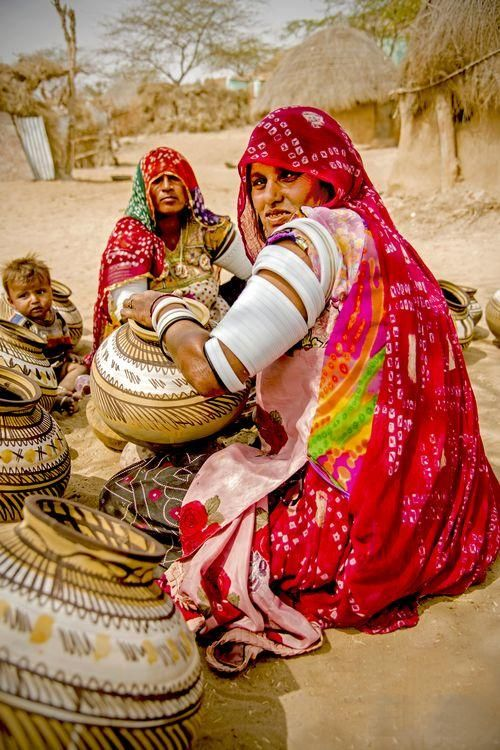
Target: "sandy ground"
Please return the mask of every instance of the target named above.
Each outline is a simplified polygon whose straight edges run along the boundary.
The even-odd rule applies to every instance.
[[[384,636],[369,636],[353,630],[328,630],[322,650],[290,660],[266,659],[237,679],[222,679],[206,671],[206,692],[200,748],[216,748],[331,749],[410,750],[489,750],[500,747],[500,721],[498,716],[500,564],[496,564],[484,584],[457,598],[438,598],[423,604],[418,627]],[[92,311],[96,291],[99,258],[114,223],[126,207],[132,183],[112,180],[111,175],[132,176],[137,159],[148,149],[165,143],[182,151],[192,163],[210,209],[236,217],[237,173],[235,167],[249,132],[243,129],[213,134],[174,134],[144,137],[121,143],[119,168],[77,171],[77,181],[65,183],[6,182],[0,185],[0,261],[36,250],[51,266],[53,277],[69,285],[85,321],[81,352],[90,348]],[[483,308],[492,292],[500,286],[500,211],[482,195],[461,188],[446,196],[427,195],[418,201],[399,196],[384,196],[398,227],[415,246],[436,276],[479,288],[477,297]],[[500,352],[482,319],[465,357],[479,407],[482,434],[491,463],[500,474],[500,445],[498,423],[500,396]],[[65,496],[94,505],[104,481],[119,469],[119,454],[107,449],[92,435],[83,409],[74,417],[58,417],[71,448],[73,473]],[[368,172],[383,194],[394,156],[394,148],[362,151]]]

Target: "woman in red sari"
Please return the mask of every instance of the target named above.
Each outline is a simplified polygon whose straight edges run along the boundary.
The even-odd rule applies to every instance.
[[[328,114],[314,108],[290,107],[271,112],[255,128],[239,165],[241,184],[238,208],[240,230],[253,268],[251,280],[222,322],[208,334],[186,317],[173,300],[150,292],[127,299],[122,314],[153,325],[186,377],[203,394],[239,389],[257,372],[256,422],[261,436],[261,449],[234,444],[208,458],[181,503],[179,527],[183,553],[162,579],[194,630],[217,635],[206,651],[210,666],[223,671],[240,671],[263,650],[287,656],[318,648],[324,627],[355,627],[375,634],[417,624],[419,600],[428,595],[457,594],[483,579],[499,548],[499,486],[485,456],[479,432],[477,410],[458,339],[439,285],[410,244],[397,231],[348,136]]]
[[[228,303],[219,295],[219,282],[213,264],[230,271],[237,277],[246,279],[251,271],[244,253],[240,237],[229,217],[215,214],[205,206],[203,196],[191,166],[182,154],[169,147],[159,147],[148,152],[141,160],[136,169],[130,201],[125,214],[115,225],[101,259],[98,294],[94,309],[93,334],[93,347],[85,362],[89,365],[100,342],[121,323],[119,313],[124,299],[131,294],[150,289],[160,289],[197,299],[208,307],[211,324],[215,325],[228,309]]]

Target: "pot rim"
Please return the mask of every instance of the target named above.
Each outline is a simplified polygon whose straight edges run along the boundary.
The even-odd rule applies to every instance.
[[[83,546],[91,549],[107,551],[113,555],[140,562],[155,563],[160,563],[165,554],[162,545],[150,535],[104,512],[84,504],[64,498],[45,495],[38,493],[34,493],[26,497],[24,504],[25,509],[35,518],[59,532],[63,533],[65,538],[78,543]],[[120,527],[146,538],[148,545],[152,548],[151,552],[136,550],[136,551],[120,546],[112,546],[72,528],[53,517],[46,511],[42,510],[40,505],[43,501],[68,505],[82,511],[104,518],[108,524],[116,524]]]
[[[4,328],[16,335],[18,337],[34,345],[38,348],[43,349],[45,345],[45,341],[40,336],[29,329],[23,326],[7,320],[0,320],[0,327]]]
[[[34,406],[39,402],[42,397],[42,391],[37,382],[23,373],[15,369],[0,365],[0,382],[8,391],[9,389],[5,381],[7,380],[9,385],[14,384],[19,380],[24,381],[27,387],[32,391],[33,395],[28,398],[22,398],[19,400],[13,400],[0,398],[0,408],[5,414],[5,409],[11,408],[17,411],[19,409]]]
[[[72,295],[72,290],[65,284],[59,281],[52,279],[51,282],[51,287],[56,296],[62,298],[68,298]]]

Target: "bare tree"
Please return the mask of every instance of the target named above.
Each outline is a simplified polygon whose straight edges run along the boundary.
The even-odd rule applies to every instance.
[[[60,0],[51,0],[52,5],[54,6],[59,16],[65,39],[66,45],[68,69],[67,74],[67,87],[66,106],[68,117],[68,124],[66,140],[66,154],[65,167],[61,176],[67,179],[71,178],[74,165],[74,146],[76,115],[76,98],[75,79],[77,71],[77,66],[76,19],[74,10],[66,5],[62,4]]]
[[[139,0],[133,8],[127,10],[118,17],[106,24],[108,45],[104,52],[111,56],[120,67],[139,73],[148,73],[179,86],[188,75],[203,66],[212,67],[210,61],[217,51],[226,48],[229,39],[232,45],[246,36],[245,31],[255,19],[249,13],[255,13],[255,7],[261,0],[254,0],[252,7],[244,0]]]

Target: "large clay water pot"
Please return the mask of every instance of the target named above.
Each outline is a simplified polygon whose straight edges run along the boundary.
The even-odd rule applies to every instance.
[[[83,322],[81,314],[73,303],[70,298],[72,293],[71,289],[64,284],[55,280],[51,280],[51,285],[53,296],[53,306],[61,315],[68,326],[69,332],[73,346],[76,346],[80,340],[83,332]],[[4,292],[0,297],[0,319],[10,320],[16,311],[10,304]]]
[[[496,340],[500,340],[500,288],[492,296],[488,302],[485,309],[487,325]]]
[[[70,477],[70,458],[69,449],[60,427],[50,414],[41,407],[41,390],[34,381],[16,370],[0,366],[0,522],[11,522],[21,518],[25,498],[36,492],[46,495],[58,496],[63,494]]]
[[[171,750],[191,747],[198,728],[197,714],[202,692],[199,653],[183,619],[169,597],[155,583],[156,567],[165,553],[159,542],[113,517],[80,504],[60,499],[34,496],[26,501],[23,522],[0,526],[0,746],[20,750],[45,749],[58,750],[157,748]]]
[[[160,451],[166,446],[185,443],[207,437],[220,431],[240,414],[248,397],[248,392],[205,398],[195,391],[175,365],[162,351],[156,333],[140,326],[132,320],[111,334],[100,346],[94,357],[91,372],[91,391],[96,410],[111,430],[128,441]],[[193,308],[203,322],[208,322],[208,309],[203,305],[190,300]]]
[[[444,280],[439,280],[439,284],[446,300],[450,314],[454,322],[457,331],[459,343],[464,350],[468,347],[472,340],[473,336],[474,322],[469,307],[470,302],[468,294],[459,286],[451,282]]]
[[[41,406],[48,411],[52,410],[57,394],[58,383],[55,372],[44,353],[45,343],[41,337],[20,325],[5,321],[0,321],[0,365],[14,369],[29,377],[37,383],[41,391]]]

